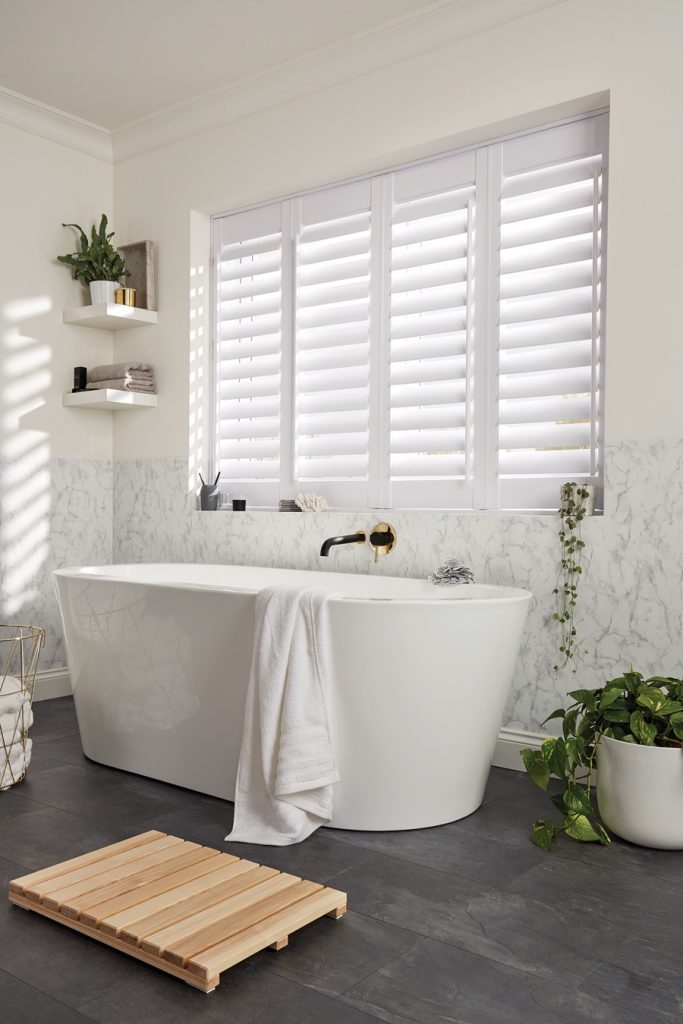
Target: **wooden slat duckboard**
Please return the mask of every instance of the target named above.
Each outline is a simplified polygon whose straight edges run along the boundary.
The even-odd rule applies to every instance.
[[[219,973],[266,947],[278,950],[287,945],[289,934],[324,915],[339,918],[346,912],[346,893],[154,830],[16,879],[9,883],[10,902],[45,916],[167,972],[208,993],[219,983]]]

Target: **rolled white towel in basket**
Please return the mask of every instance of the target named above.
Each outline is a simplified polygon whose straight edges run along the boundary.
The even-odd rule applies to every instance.
[[[25,741],[16,742],[9,747],[7,754],[2,746],[0,746],[0,791],[7,789],[20,779],[27,770],[31,762],[32,740],[26,737]]]
[[[33,722],[33,714],[28,694],[21,692],[9,694],[0,694],[0,746],[13,744],[20,738],[21,734],[30,728]]]

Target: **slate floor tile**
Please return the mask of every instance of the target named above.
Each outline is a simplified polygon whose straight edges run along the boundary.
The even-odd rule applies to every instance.
[[[555,985],[431,940],[424,940],[342,995],[343,1000],[392,1024],[546,1024],[644,1024],[641,1020],[570,986]],[[648,1017],[650,1024],[662,1024],[662,1018],[654,1014]]]
[[[48,996],[0,969],[0,1004],[2,1019],[10,1024],[89,1024],[91,1019],[81,1015],[69,1007]]]
[[[386,925],[369,917],[350,911],[344,917],[334,922],[329,919],[322,919],[291,935],[288,947],[268,961],[276,973],[307,987],[335,996],[363,979],[420,941],[420,937],[407,930]]]

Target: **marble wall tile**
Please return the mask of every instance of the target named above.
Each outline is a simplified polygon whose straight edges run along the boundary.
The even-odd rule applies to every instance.
[[[521,586],[535,595],[507,707],[505,724],[535,731],[550,711],[561,702],[566,691],[580,685],[595,686],[633,664],[646,672],[683,673],[683,541],[679,525],[683,520],[683,442],[614,444],[606,449],[606,512],[585,522],[586,566],[577,619],[579,646],[576,677],[568,669],[558,675],[552,669],[557,660],[557,628],[551,619],[559,560],[558,521],[555,516],[426,512],[391,512],[388,517],[399,533],[397,549],[375,566],[369,546],[351,546],[334,550],[327,562],[321,561],[318,550],[324,537],[373,527],[382,514],[345,512],[311,514],[268,511],[202,513],[196,510],[196,498],[188,493],[187,460],[179,458],[128,459],[115,462],[113,552],[114,562],[164,561],[245,564],[424,577],[447,555],[456,554],[473,567],[477,581]]]
[[[111,460],[93,460],[69,458],[51,458],[34,453],[31,458],[0,461],[0,619],[4,622],[38,625],[46,630],[45,646],[39,661],[39,670],[64,667],[66,663],[60,618],[51,575],[53,569],[70,565],[107,564],[112,558],[113,507],[113,464]]]

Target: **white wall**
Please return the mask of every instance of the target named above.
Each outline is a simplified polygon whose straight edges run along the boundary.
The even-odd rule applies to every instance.
[[[41,668],[64,665],[58,612],[53,594],[51,570],[59,565],[110,560],[112,540],[112,416],[62,408],[62,393],[72,388],[73,366],[109,362],[114,348],[109,333],[62,324],[62,309],[83,304],[83,291],[54,257],[75,248],[75,235],[60,224],[75,221],[88,228],[104,212],[111,214],[113,197],[113,165],[15,127],[0,123],[0,223],[2,230],[2,262],[0,276],[0,622],[29,622],[47,629],[46,648],[41,659]]]
[[[376,72],[129,159],[115,168],[115,204],[118,228],[126,238],[153,238],[159,243],[159,329],[130,332],[118,346],[118,355],[148,358],[157,366],[161,399],[157,412],[146,416],[143,432],[131,417],[117,419],[114,430],[115,456],[186,455],[188,444],[188,337],[191,211],[220,212],[431,153],[498,131],[501,123],[609,91],[611,109],[606,441],[683,437],[683,404],[679,399],[679,383],[683,375],[683,347],[679,343],[680,239],[683,235],[683,205],[680,201],[680,167],[683,160],[683,137],[676,128],[680,117],[680,40],[683,36],[683,4],[678,0],[569,0],[561,5]]]

